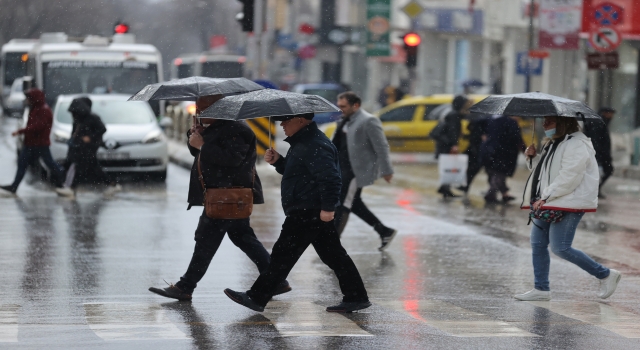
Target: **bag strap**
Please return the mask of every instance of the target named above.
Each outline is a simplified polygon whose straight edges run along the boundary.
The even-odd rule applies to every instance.
[[[201,165],[200,154],[198,155],[197,164],[197,169],[199,177],[199,180],[204,191],[206,191],[206,187],[204,181],[203,175],[201,169]]]

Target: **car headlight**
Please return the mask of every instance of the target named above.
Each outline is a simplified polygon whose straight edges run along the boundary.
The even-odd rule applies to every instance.
[[[68,142],[70,138],[70,134],[60,131],[55,131],[53,135],[54,137],[54,141],[60,143],[66,143]]]
[[[164,134],[159,130],[155,130],[153,131],[152,131],[143,138],[142,143],[145,144],[150,144],[164,141]]]

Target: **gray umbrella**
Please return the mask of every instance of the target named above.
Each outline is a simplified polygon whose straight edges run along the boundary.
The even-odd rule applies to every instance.
[[[264,117],[294,115],[310,113],[333,112],[339,112],[340,110],[330,102],[320,96],[303,94],[271,89],[266,89],[233,96],[229,96],[222,99],[200,113],[199,118],[211,118],[231,120],[240,120]]]
[[[130,98],[129,101],[171,100],[182,101],[194,101],[203,96],[220,95],[231,95],[264,89],[262,86],[250,80],[243,78],[212,78],[196,76],[159,83],[147,85],[137,93]]]
[[[594,118],[601,119],[598,114],[585,104],[585,103],[539,92],[533,92],[531,93],[526,93],[506,95],[493,95],[488,97],[474,105],[469,111],[473,113],[496,115],[503,115],[536,118],[542,118],[548,116],[568,117],[579,118]]]

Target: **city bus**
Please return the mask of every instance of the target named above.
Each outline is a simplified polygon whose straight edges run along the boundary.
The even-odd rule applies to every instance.
[[[161,82],[163,77],[161,53],[153,45],[136,43],[134,34],[116,34],[112,37],[90,36],[75,38],[70,37],[64,33],[43,33],[39,40],[27,54],[27,76],[31,77],[33,86],[43,90],[48,104],[53,108],[59,95],[116,93],[133,95],[148,84]],[[156,115],[160,114],[160,103],[153,101],[151,105]]]
[[[171,75],[171,79],[179,79],[194,76],[201,76],[215,78],[229,78],[244,77],[244,66],[246,60],[244,56],[221,54],[216,54],[208,52],[198,54],[184,54],[173,60]]]
[[[2,107],[6,107],[6,99],[8,98],[12,85],[16,79],[21,78],[26,75],[28,52],[35,46],[38,41],[37,39],[11,39],[8,43],[4,44],[0,50],[0,96],[2,103]]]

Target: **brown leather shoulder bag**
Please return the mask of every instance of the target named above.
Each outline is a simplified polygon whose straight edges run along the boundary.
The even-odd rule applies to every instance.
[[[208,217],[214,219],[245,219],[250,217],[253,207],[253,188],[238,187],[224,188],[207,188],[205,184],[201,168],[201,163],[200,156],[198,156],[197,167],[200,182],[204,190],[203,196],[204,200],[203,204],[205,208],[205,212]],[[255,180],[255,168],[254,166],[252,185]]]

